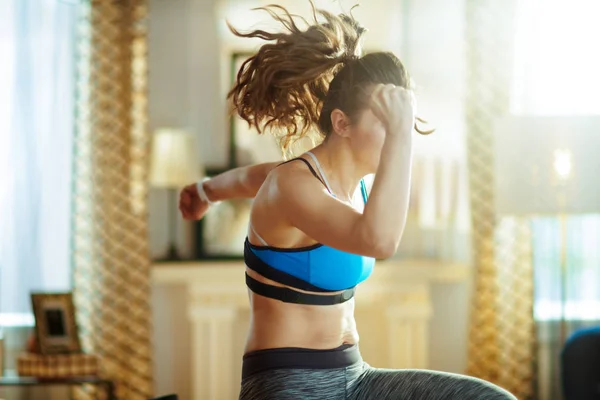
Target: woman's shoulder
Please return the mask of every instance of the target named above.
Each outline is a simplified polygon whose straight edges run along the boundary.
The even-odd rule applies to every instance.
[[[286,194],[294,196],[299,195],[307,188],[318,188],[322,185],[311,164],[305,158],[299,157],[285,162],[274,168],[270,172],[267,180],[270,187],[280,189],[276,191],[282,194]]]
[[[305,157],[299,156],[281,163],[277,166],[271,170],[270,175],[277,178],[281,178],[286,179],[300,176],[306,174],[311,175],[311,170],[312,166]]]

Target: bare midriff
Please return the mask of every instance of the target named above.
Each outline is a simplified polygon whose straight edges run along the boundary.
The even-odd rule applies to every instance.
[[[249,291],[251,313],[250,318],[250,327],[245,349],[245,353],[257,350],[288,347],[314,349],[332,349],[345,344],[353,344],[358,343],[359,338],[354,317],[354,298],[341,304],[326,306],[304,305],[284,302],[264,297]],[[256,280],[272,285],[284,287],[286,286],[270,280],[247,268],[247,273]]]

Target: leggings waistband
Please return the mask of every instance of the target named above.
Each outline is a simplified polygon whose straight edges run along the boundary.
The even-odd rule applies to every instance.
[[[244,355],[242,369],[242,379],[259,372],[271,369],[335,369],[348,367],[362,361],[362,360],[357,344],[345,344],[336,348],[323,350],[299,348],[279,348],[260,350],[251,352]]]

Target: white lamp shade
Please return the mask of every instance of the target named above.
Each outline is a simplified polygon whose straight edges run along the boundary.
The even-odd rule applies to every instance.
[[[199,177],[200,167],[198,160],[194,137],[190,134],[182,130],[170,128],[161,128],[156,131],[152,140],[151,161],[149,179],[151,185],[156,187],[167,188],[179,188],[187,184],[193,183]]]
[[[600,116],[509,116],[498,121],[495,130],[495,173],[494,180],[496,213],[507,215],[558,214],[583,214],[600,212]]]

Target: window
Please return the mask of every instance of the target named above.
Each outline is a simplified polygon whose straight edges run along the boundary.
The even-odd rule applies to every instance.
[[[518,0],[512,107],[513,114],[542,115],[600,115],[600,52],[596,51],[600,34],[600,25],[596,23],[600,15],[600,3],[596,0]],[[534,218],[532,222],[535,280],[535,316],[538,321],[560,320],[563,312],[562,282],[564,276],[566,284],[566,299],[564,312],[567,319],[579,321],[600,320],[600,253],[597,248],[600,241],[600,210],[598,215],[585,215],[567,216],[564,232],[558,218],[548,217]],[[561,252],[563,248],[566,253],[566,267],[561,274]]]
[[[0,126],[0,326],[32,325],[29,295],[31,291],[57,291],[70,289],[70,205],[71,167],[74,121],[75,36],[77,5],[57,0],[7,0],[0,3]]]
[[[515,44],[515,54],[512,108],[514,114],[545,115],[579,115],[600,114],[600,53],[597,49],[600,35],[600,25],[596,23],[600,15],[600,3],[596,0],[519,0],[517,10]]]
[[[535,285],[535,316],[537,320],[560,320],[563,312],[562,303],[562,291],[564,278],[565,298],[564,311],[566,320],[583,321],[593,321],[600,320],[600,251],[598,247],[600,240],[600,216],[588,215],[581,216],[569,216],[565,222],[565,230],[562,229],[560,219],[549,217],[542,217],[533,219],[533,254]],[[561,251],[565,251],[566,255],[564,272],[561,265]]]

